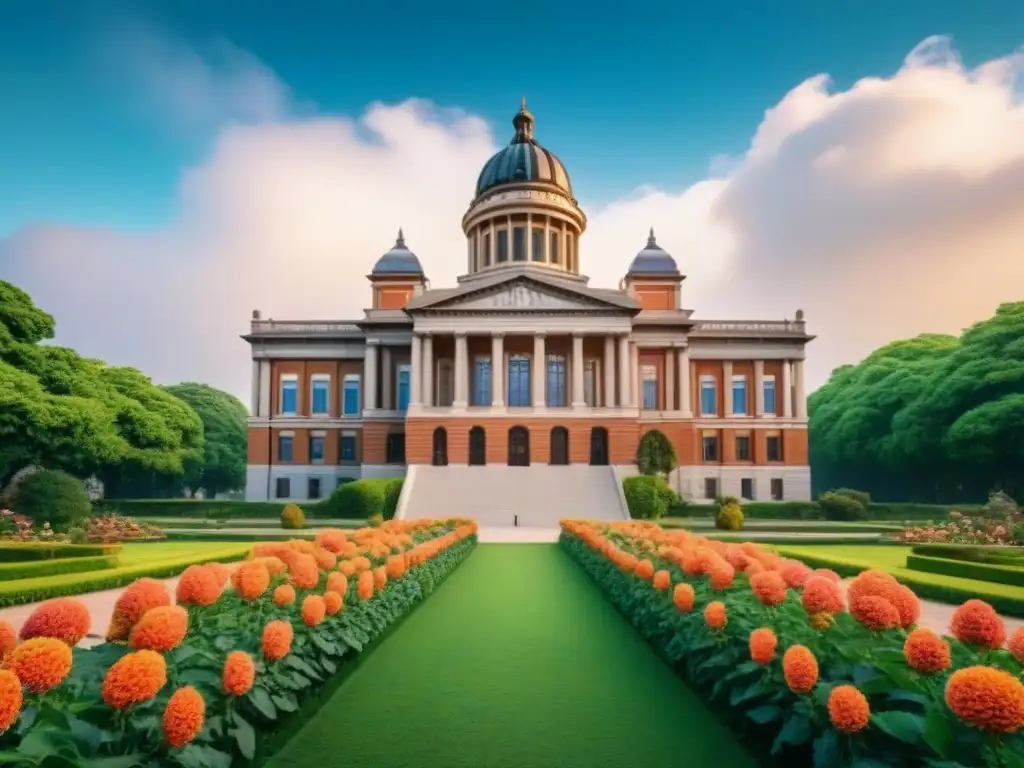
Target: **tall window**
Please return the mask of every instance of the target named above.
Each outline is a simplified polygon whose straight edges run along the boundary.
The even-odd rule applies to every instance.
[[[386,463],[393,464],[400,464],[405,462],[405,436],[404,432],[392,432],[387,435],[386,440]]]
[[[281,463],[293,462],[293,436],[290,434],[280,434],[278,437],[278,458]]]
[[[497,241],[497,262],[508,262],[509,253],[508,230],[500,230],[496,233]]]
[[[526,227],[518,226],[513,228],[513,261],[526,261]]]
[[[704,483],[704,495],[705,499],[715,499],[718,495],[718,483],[717,478],[705,478]]]
[[[343,432],[340,437],[339,454],[339,460],[343,462],[352,462],[356,461],[356,436],[354,432]]]
[[[297,376],[287,375],[281,379],[281,406],[280,411],[282,415],[296,415],[298,408],[297,402],[298,388]]]
[[[475,359],[473,389],[473,405],[478,406],[487,406],[491,404],[492,400],[491,360],[487,357],[479,357]]]
[[[746,415],[747,410],[746,405],[747,401],[746,378],[743,376],[734,376],[732,380],[732,387],[731,391],[732,403],[732,413],[735,415]]]
[[[490,232],[484,234],[483,239],[483,251],[481,261],[483,266],[489,266],[492,257],[491,254],[491,241]]]
[[[319,499],[321,494],[321,482],[320,478],[308,478],[308,486],[307,499]]]
[[[551,231],[549,239],[549,252],[550,262],[554,264],[560,264],[561,262],[560,258],[559,239],[560,233]]]
[[[311,433],[309,440],[309,449],[310,463],[318,463],[322,464],[324,462],[325,448],[325,437],[323,433]]]
[[[771,435],[766,438],[766,448],[767,460],[771,462],[779,462],[783,460],[782,449],[781,436],[777,435]]]
[[[348,416],[355,416],[359,414],[360,410],[360,376],[357,374],[347,374],[344,379],[343,388],[343,415]]]
[[[702,375],[700,381],[700,407],[702,416],[713,416],[717,415],[717,402],[716,381],[714,376],[710,375]]]
[[[275,494],[276,498],[286,498],[290,497],[290,479],[285,477],[280,477],[276,479],[275,488]]]
[[[444,359],[439,362],[438,367],[438,405],[442,407],[451,407],[454,399],[454,383],[453,362],[449,359]]]
[[[765,414],[776,414],[776,396],[775,377],[772,375],[764,377],[763,384],[764,410]]]
[[[718,439],[716,435],[704,435],[702,442],[702,456],[704,461],[709,462],[718,462]]]
[[[753,478],[741,478],[741,498],[749,500],[753,500]]]
[[[531,405],[530,386],[530,358],[524,355],[513,355],[509,357],[508,390],[508,406],[513,407],[527,407]]]
[[[780,501],[784,499],[783,486],[783,478],[772,478],[770,481],[770,491],[772,500],[776,501]]]
[[[597,406],[597,361],[593,360],[587,360],[584,364],[584,399],[586,404],[591,407]]]
[[[547,389],[546,404],[550,407],[562,407],[566,405],[566,361],[564,356],[552,354],[547,356]]]
[[[750,445],[750,435],[736,435],[735,440],[735,448],[736,460],[741,461],[750,461],[751,456]]]
[[[532,260],[536,262],[542,262],[544,259],[544,229],[534,227],[531,233]]]
[[[397,410],[402,411],[407,410],[409,404],[411,388],[410,387],[410,379],[411,373],[409,365],[400,365],[397,370]]]
[[[314,415],[328,415],[330,412],[329,402],[330,392],[330,375],[314,374],[311,384],[311,413]]]
[[[641,370],[642,382],[642,405],[643,409],[654,410],[658,409],[658,391],[657,372],[655,366],[643,366]]]

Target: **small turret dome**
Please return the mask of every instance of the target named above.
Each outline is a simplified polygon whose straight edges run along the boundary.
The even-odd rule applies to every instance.
[[[632,275],[642,274],[651,275],[680,275],[679,270],[674,258],[657,244],[652,226],[646,247],[638,253],[632,262],[627,274]]]
[[[397,240],[393,248],[381,256],[372,270],[372,275],[403,274],[423,275],[423,270],[417,256],[406,247],[402,229],[399,229]]]

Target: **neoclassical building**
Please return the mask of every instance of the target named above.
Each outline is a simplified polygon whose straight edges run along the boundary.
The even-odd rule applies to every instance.
[[[808,336],[801,310],[790,320],[699,320],[683,305],[682,276],[675,260],[657,244],[654,232],[628,265],[618,289],[594,288],[581,272],[581,241],[587,225],[562,162],[534,139],[534,118],[524,103],[513,119],[514,139],[484,165],[462,225],[467,240],[466,271],[452,287],[432,288],[400,230],[394,247],[379,258],[369,275],[371,306],[359,320],[270,320],[255,312],[246,339],[253,353],[252,414],[249,423],[247,498],[308,500],[325,496],[347,478],[401,476],[409,464],[460,465],[603,464],[632,465],[640,435],[653,428],[663,431],[673,443],[680,466],[670,480],[683,495],[698,500],[729,494],[757,500],[810,498],[803,363]]]

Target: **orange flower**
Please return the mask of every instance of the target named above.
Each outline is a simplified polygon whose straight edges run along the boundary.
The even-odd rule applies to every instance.
[[[296,598],[296,593],[294,587],[290,584],[282,584],[275,588],[273,595],[274,604],[278,607],[285,607],[293,603]]]
[[[862,730],[868,725],[870,716],[870,709],[867,699],[857,688],[851,685],[839,685],[832,689],[827,700],[827,707],[830,719],[834,727],[843,733],[850,734],[856,733]]]
[[[913,591],[907,586],[899,583],[890,601],[896,607],[900,617],[900,627],[907,628],[916,623],[920,615],[921,608],[919,600]]]
[[[179,605],[186,605],[209,606],[216,602],[220,595],[222,587],[215,572],[211,569],[201,565],[191,565],[181,574],[176,587],[176,600]]]
[[[223,590],[230,578],[231,570],[227,565],[217,562],[212,562],[201,566],[214,575],[217,583],[219,592]]]
[[[44,603],[36,608],[21,628],[20,637],[24,640],[40,637],[48,637],[60,640],[74,647],[91,629],[91,617],[88,609],[80,601],[68,598],[58,598]]]
[[[723,630],[727,623],[726,607],[725,604],[719,601],[713,601],[706,606],[704,614],[706,624],[710,628],[716,630]]]
[[[264,657],[271,661],[278,661],[286,656],[290,651],[293,638],[293,629],[289,622],[281,620],[269,621],[263,630],[261,644]]]
[[[756,663],[762,665],[766,665],[774,659],[777,647],[777,638],[775,633],[771,628],[763,627],[753,631],[750,636],[749,641],[749,647],[752,660]]]
[[[347,593],[348,583],[346,576],[342,573],[336,571],[328,574],[326,585],[326,590],[335,592],[342,596]]]
[[[318,626],[324,619],[326,611],[326,605],[323,597],[319,595],[308,595],[303,601],[301,608],[301,615],[304,624],[311,628]]]
[[[916,670],[925,674],[932,674],[943,670],[949,667],[951,662],[950,648],[947,643],[932,630],[924,627],[918,627],[909,633],[904,644],[903,653],[908,665]]]
[[[360,600],[366,600],[372,597],[374,589],[374,581],[373,574],[369,571],[361,571],[357,580],[357,595]]]
[[[973,666],[955,671],[948,680],[945,691],[945,700],[950,709],[963,721],[991,733],[1014,733],[1024,727],[1024,685],[1011,674],[1003,670],[985,666]]]
[[[5,664],[29,690],[35,693],[43,693],[58,685],[67,677],[72,665],[72,650],[64,641],[53,638],[38,637],[21,642],[7,657]]]
[[[1024,664],[1024,626],[1015,630],[1008,642],[1008,648],[1013,656],[1020,662]],[[0,655],[2,655],[2,643],[0,643]]]
[[[187,635],[189,617],[187,611],[179,606],[161,606],[147,611],[131,631],[130,638],[130,645],[137,650],[147,649],[162,652],[166,652],[178,647]]]
[[[135,704],[152,699],[166,683],[167,673],[165,659],[158,653],[151,650],[141,650],[127,654],[113,664],[108,670],[103,681],[102,692],[104,701],[114,709],[122,710]]]
[[[339,563],[338,567],[338,571],[348,577],[354,576],[357,572],[357,568],[355,562],[348,560],[346,560]]]
[[[171,604],[171,597],[163,583],[151,578],[139,578],[123,591],[116,602],[107,636],[108,641],[118,641],[127,639],[131,629],[135,625],[145,612],[152,608]]]
[[[241,564],[233,573],[231,579],[235,588],[243,599],[249,601],[255,600],[262,596],[269,586],[270,582],[270,574],[265,564],[255,561],[249,561]]]
[[[992,607],[986,602],[976,599],[970,599],[956,609],[951,620],[951,632],[961,642],[972,645],[978,645],[986,648],[997,649],[1002,646],[1005,640],[1005,628],[1001,619]]]
[[[834,582],[822,576],[811,576],[805,584],[801,598],[805,611],[810,614],[826,612],[832,614],[841,612],[844,608],[843,598],[839,586]]]
[[[404,554],[397,554],[389,557],[386,564],[386,572],[389,579],[397,579],[402,577],[406,570],[406,560]]]
[[[812,575],[812,570],[802,562],[795,560],[784,560],[781,568],[779,572],[787,586],[791,588],[802,588]]]
[[[338,593],[330,590],[324,593],[323,598],[327,615],[334,616],[342,610],[344,604],[342,596]]]
[[[783,672],[787,685],[793,693],[802,694],[809,693],[814,687],[818,678],[818,664],[815,656],[809,649],[801,645],[793,645],[785,651],[783,658]]]
[[[728,588],[732,585],[735,574],[735,569],[726,562],[722,562],[713,566],[709,572],[709,579],[711,587],[716,590],[722,591]]]
[[[225,694],[235,697],[242,696],[252,688],[255,677],[255,668],[253,659],[249,654],[243,651],[233,651],[228,656],[225,662],[222,675],[223,690]]]
[[[834,571],[830,569],[815,569],[813,572],[813,576],[818,577],[818,576],[823,577],[837,584],[841,583],[841,577]]]
[[[347,543],[347,539],[345,534],[342,530],[334,528],[327,528],[319,531],[315,537],[315,542],[324,549],[337,555],[343,552]]]
[[[823,611],[822,612],[812,613],[808,615],[808,622],[811,627],[819,631],[826,631],[833,625],[834,619],[833,614],[829,612]]]
[[[634,572],[637,577],[645,581],[651,581],[655,571],[653,563],[646,559],[638,561]]]
[[[850,608],[851,615],[866,628],[872,631],[878,631],[892,629],[900,625],[900,615],[898,609],[883,597],[872,595],[851,595]]]
[[[652,584],[655,589],[661,591],[666,591],[671,585],[671,576],[667,570],[659,570],[654,574]]]
[[[777,606],[786,600],[787,590],[785,582],[780,574],[775,571],[763,571],[750,576],[750,587],[757,598],[764,606]]]
[[[695,599],[695,593],[693,587],[687,583],[680,583],[675,586],[673,593],[673,601],[676,607],[680,612],[687,613],[693,610]]]
[[[338,558],[335,554],[322,548],[316,548],[310,553],[313,557],[317,565],[318,569],[330,570],[336,567]]]
[[[2,664],[8,653],[14,649],[18,642],[17,634],[11,624],[6,621],[0,620],[0,664]]]
[[[205,703],[200,693],[193,686],[184,686],[175,691],[170,698],[165,709],[163,717],[163,728],[167,742],[172,748],[180,748],[191,742],[202,729],[205,719]]]
[[[292,584],[298,589],[315,589],[320,582],[320,574],[318,565],[316,560],[312,555],[299,553],[293,557],[288,564],[289,578]]]
[[[6,732],[17,720],[20,715],[23,699],[22,684],[13,672],[6,669],[0,669],[0,734]]]

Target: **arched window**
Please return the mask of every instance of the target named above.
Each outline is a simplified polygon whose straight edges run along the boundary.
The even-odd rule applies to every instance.
[[[530,358],[526,355],[514,354],[509,357],[508,386],[508,406],[513,407],[529,407],[531,403],[530,382]]]
[[[486,464],[486,439],[485,430],[479,426],[474,426],[469,433],[469,465],[474,466],[482,466]]]
[[[569,458],[569,434],[567,428],[560,426],[556,426],[551,430],[550,441],[550,459],[549,463],[553,465],[567,465],[570,463]]]
[[[529,466],[530,462],[529,439],[529,433],[526,428],[520,426],[516,426],[509,429],[508,443],[508,464],[511,466]]]
[[[437,427],[433,433],[433,447],[432,464],[435,466],[446,466],[448,463],[447,446],[447,430],[443,427]]]
[[[590,465],[609,465],[609,441],[607,428],[602,427],[594,427],[591,431],[590,460]]]
[[[550,407],[563,407],[567,406],[566,395],[566,358],[562,355],[550,353],[547,357],[547,387],[546,404]]]

